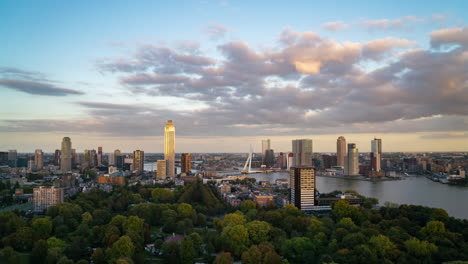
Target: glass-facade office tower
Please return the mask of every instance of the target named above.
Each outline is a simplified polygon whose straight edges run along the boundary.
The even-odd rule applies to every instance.
[[[267,140],[262,140],[262,165],[265,165],[266,151],[271,148],[270,142],[271,143],[270,139],[265,139]]]
[[[291,190],[291,203],[301,210],[305,211],[312,210],[315,202],[315,169],[310,167],[292,167],[290,171],[289,185]]]
[[[181,156],[181,172],[185,172],[186,173],[191,172],[191,154],[189,153],[182,153]]]
[[[381,163],[382,145],[382,141],[383,140],[374,138],[375,139],[371,141],[371,166],[373,171],[380,172],[381,170]]]
[[[164,133],[164,159],[168,161],[167,168],[167,177],[174,178],[175,176],[175,127],[172,122],[172,120],[168,120],[165,126]]]
[[[143,173],[144,167],[144,151],[136,150],[133,154],[133,170],[136,171],[136,174],[139,175]]]
[[[344,167],[345,166],[346,148],[346,141],[344,137],[342,136],[340,136],[337,140],[337,166],[340,166]]]
[[[61,172],[64,173],[71,171],[72,167],[72,155],[71,151],[72,147],[71,139],[68,137],[64,137],[62,142],[61,149],[61,160],[60,164]]]

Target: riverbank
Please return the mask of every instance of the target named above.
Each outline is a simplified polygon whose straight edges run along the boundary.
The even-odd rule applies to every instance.
[[[322,175],[318,174],[315,176],[320,177],[334,178],[350,180],[367,181],[375,182],[388,181],[392,181],[403,180],[405,179],[401,177],[395,178],[386,177],[370,178],[362,176],[354,176],[334,175]]]

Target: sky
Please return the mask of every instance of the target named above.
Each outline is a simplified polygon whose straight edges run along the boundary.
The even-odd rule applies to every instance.
[[[59,148],[62,137],[69,136],[78,152],[103,146],[105,153],[118,149],[127,152],[139,149],[149,152],[163,152],[163,127],[170,118],[176,126],[176,152],[248,152],[251,144],[255,151],[261,151],[261,139],[270,138],[275,152],[291,151],[291,139],[310,138],[314,143],[314,152],[335,152],[337,137],[344,136],[348,143],[356,143],[360,151],[369,151],[373,137],[382,138],[384,152],[447,151],[468,151],[468,1],[144,1],[46,1],[4,0],[0,2],[0,97],[0,151],[16,149],[20,152],[32,152],[37,148],[49,153]]]

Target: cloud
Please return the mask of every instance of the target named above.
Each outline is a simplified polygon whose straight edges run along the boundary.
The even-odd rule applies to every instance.
[[[155,124],[164,124],[166,119],[174,119],[183,135],[208,136],[298,134],[388,132],[440,132],[465,131],[468,126],[468,78],[466,47],[460,45],[448,50],[415,48],[418,44],[410,40],[390,37],[363,42],[342,42],[327,38],[310,31],[302,32],[286,27],[280,34],[273,48],[256,49],[246,41],[228,41],[217,45],[217,54],[209,55],[199,51],[193,52],[161,46],[141,45],[130,56],[101,59],[97,66],[102,72],[114,74],[122,86],[136,97],[143,96],[157,97],[161,100],[180,100],[172,106],[158,104],[148,105],[124,105],[103,103],[78,102],[89,114],[91,120],[78,120],[74,123],[55,121],[49,124],[35,124],[45,131],[49,129],[93,129],[107,135],[154,135]],[[12,120],[0,129],[15,129],[19,131],[33,129],[27,121]],[[198,104],[190,109],[180,110],[184,104]],[[373,67],[365,67],[370,59],[377,62]],[[454,42],[448,36],[443,42],[440,37],[437,43]]]
[[[342,21],[335,21],[333,22],[329,22],[322,24],[322,27],[327,30],[334,32],[342,31],[348,29],[349,27],[350,26]]]
[[[412,16],[407,16],[400,18],[391,20],[387,19],[373,20],[367,20],[363,22],[364,27],[369,30],[374,31],[385,31],[396,30],[407,29],[411,27],[411,24],[415,23],[419,23],[424,21],[423,19]]]
[[[29,71],[25,71],[20,69],[9,67],[0,67],[0,87],[14,90],[36,95],[55,96],[78,95],[84,94],[83,92],[71,89],[63,88],[56,85],[54,81],[48,80],[43,74],[36,72]]]
[[[203,32],[205,34],[212,40],[217,41],[223,39],[228,31],[232,31],[232,29],[224,25],[217,23],[210,23],[204,27]]]
[[[431,46],[435,48],[439,48],[440,46],[447,45],[460,45],[466,47],[464,48],[468,47],[468,27],[465,27],[461,28],[449,28],[436,31],[435,31],[430,34],[431,42]]]
[[[366,58],[377,60],[384,58],[387,53],[397,48],[404,48],[417,46],[416,42],[403,39],[398,39],[390,37],[386,37],[388,38],[374,40],[364,43],[362,47],[362,55]]]
[[[468,138],[468,133],[460,132],[452,132],[450,133],[443,133],[433,134],[423,135],[419,137],[422,139],[449,139],[464,138]]]

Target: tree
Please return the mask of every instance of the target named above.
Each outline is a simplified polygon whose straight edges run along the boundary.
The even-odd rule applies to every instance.
[[[103,243],[109,247],[110,247],[119,239],[121,234],[119,229],[115,226],[113,225],[109,225],[106,230]]]
[[[0,213],[0,236],[3,237],[14,232],[15,232],[24,225],[24,220],[15,213],[12,211],[5,211],[7,212]]]
[[[114,243],[111,248],[110,252],[110,256],[112,260],[116,260],[121,257],[132,257],[134,253],[135,249],[135,247],[130,237],[125,235],[121,237],[120,236],[119,240]]]
[[[14,242],[14,248],[20,251],[30,251],[33,245],[33,229],[29,227],[22,227],[15,233],[13,244]]]
[[[243,214],[239,212],[240,213],[236,213],[226,214],[224,217],[223,222],[223,226],[234,225],[243,225],[246,221],[246,219]]]
[[[232,264],[233,262],[233,260],[230,253],[228,252],[221,252],[221,253],[217,255],[213,263],[214,264]]]
[[[409,254],[410,254],[417,257],[427,257],[437,252],[438,250],[437,246],[435,244],[427,242],[428,241],[422,241],[414,237],[412,237],[404,243],[407,250]]]
[[[68,245],[67,243],[62,240],[55,237],[51,237],[47,239],[47,244],[49,249],[56,249],[60,252],[64,252],[63,251]]]
[[[181,263],[179,262],[180,258],[180,250],[179,246],[176,241],[169,241],[168,243],[164,243],[162,247],[162,255],[165,263],[171,264],[175,263],[173,264]]]
[[[193,211],[193,209],[191,205],[186,203],[182,203],[178,205],[177,210],[178,216],[182,218],[187,218],[192,217]]]
[[[52,231],[52,226],[53,228],[52,221],[48,218],[37,218],[35,219],[34,219],[31,226],[34,231],[34,236],[40,238],[47,238],[50,234]]]
[[[34,263],[44,263],[45,258],[46,259],[48,252],[48,245],[46,241],[42,239],[37,241],[34,244],[31,255],[31,258]]]
[[[189,238],[184,238],[181,243],[180,248],[180,255],[181,263],[186,264],[184,263],[188,264],[193,263],[193,261],[197,256],[197,252],[195,248],[194,249],[194,245],[193,241]]]
[[[282,246],[281,249],[281,254],[287,258],[288,260],[292,260],[295,263],[304,263],[305,259],[303,254],[307,251],[315,251],[315,249],[314,245],[310,239],[306,237],[295,237],[293,238],[285,241]]]
[[[446,231],[444,223],[440,221],[430,221],[421,229],[421,233],[427,238],[435,237],[443,235]]]
[[[94,252],[91,257],[93,263],[98,264],[103,264],[107,263],[106,258],[102,249],[103,248],[97,248]]]
[[[91,225],[93,221],[93,217],[92,216],[89,212],[84,212],[82,215],[82,223],[87,223],[85,224]]]
[[[374,250],[379,258],[384,258],[388,256],[397,248],[395,244],[386,236],[381,234],[377,236],[373,236],[369,241],[370,246],[371,245],[372,250]]]
[[[249,239],[249,235],[247,229],[242,225],[227,225],[223,230],[221,234],[221,239],[226,247],[236,256],[240,256],[243,251],[246,250],[250,242]]]
[[[111,220],[112,216],[107,210],[97,209],[93,211],[93,220],[95,225],[104,225],[108,223]]]
[[[20,263],[20,257],[18,253],[11,247],[5,247],[2,251],[2,255],[5,260],[10,264],[15,264]]]
[[[202,248],[203,240],[201,236],[197,233],[193,232],[195,233],[192,233],[187,237],[192,241],[193,245],[193,246],[197,253],[197,255],[200,255],[202,252]]]
[[[269,233],[271,229],[271,225],[269,223],[262,221],[255,220],[255,221],[250,222],[245,225],[249,234],[249,236],[253,244],[259,244],[268,240],[269,240]]]
[[[242,202],[240,206],[240,208],[243,213],[247,213],[250,209],[255,209],[257,208],[257,204],[251,200],[245,200],[247,201]]]
[[[174,197],[173,193],[171,190],[162,188],[155,188],[152,192],[152,197],[154,202],[161,203],[165,203],[173,201]]]

